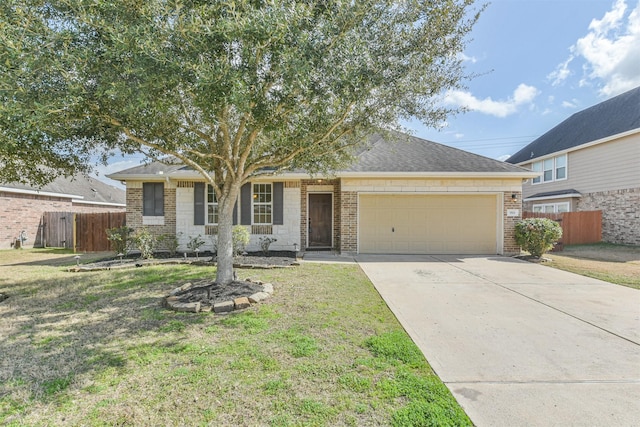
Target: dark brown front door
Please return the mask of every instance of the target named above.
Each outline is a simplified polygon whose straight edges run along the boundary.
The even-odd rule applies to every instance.
[[[331,247],[332,239],[332,194],[309,194],[309,214],[308,221],[309,247]]]

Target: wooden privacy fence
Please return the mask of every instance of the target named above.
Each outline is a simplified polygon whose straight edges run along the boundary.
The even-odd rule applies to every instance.
[[[126,212],[81,213],[65,212],[44,212],[41,229],[41,245],[45,247],[64,247],[75,251],[90,252],[107,251],[111,249],[106,233],[107,229],[126,225]]]
[[[581,211],[579,212],[569,212],[552,214],[548,213],[523,212],[523,219],[528,218],[548,218],[558,222],[561,226],[563,231],[563,236],[560,242],[564,245],[568,245],[592,243],[600,242],[602,238],[602,211]]]

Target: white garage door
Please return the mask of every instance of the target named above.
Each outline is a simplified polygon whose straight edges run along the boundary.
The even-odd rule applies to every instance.
[[[359,195],[359,253],[420,254],[495,254],[497,250],[497,196],[493,195]]]

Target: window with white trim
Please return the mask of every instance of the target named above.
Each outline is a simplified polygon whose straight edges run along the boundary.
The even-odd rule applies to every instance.
[[[538,172],[542,172],[542,176],[535,177],[532,181],[533,184],[537,184],[543,182],[551,182],[567,179],[567,155],[564,154],[559,156],[554,157],[532,163],[532,171]]]
[[[560,202],[562,203],[557,203],[539,204],[533,205],[533,212],[538,213],[561,213],[570,211],[570,202]]]
[[[252,187],[253,193],[252,195],[253,225],[271,225],[272,223],[273,202],[272,183],[254,183]]]
[[[219,215],[217,198],[213,186],[207,183],[207,192],[206,207],[207,217],[206,215],[208,225],[218,225],[218,219]]]

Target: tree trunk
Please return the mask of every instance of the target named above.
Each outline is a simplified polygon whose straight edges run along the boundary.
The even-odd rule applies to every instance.
[[[231,191],[228,197],[222,196],[219,201],[218,233],[217,238],[217,264],[216,283],[223,285],[229,284],[234,280],[233,261],[233,244],[232,240],[233,220],[233,212],[235,202],[239,193],[239,188],[238,191]]]

